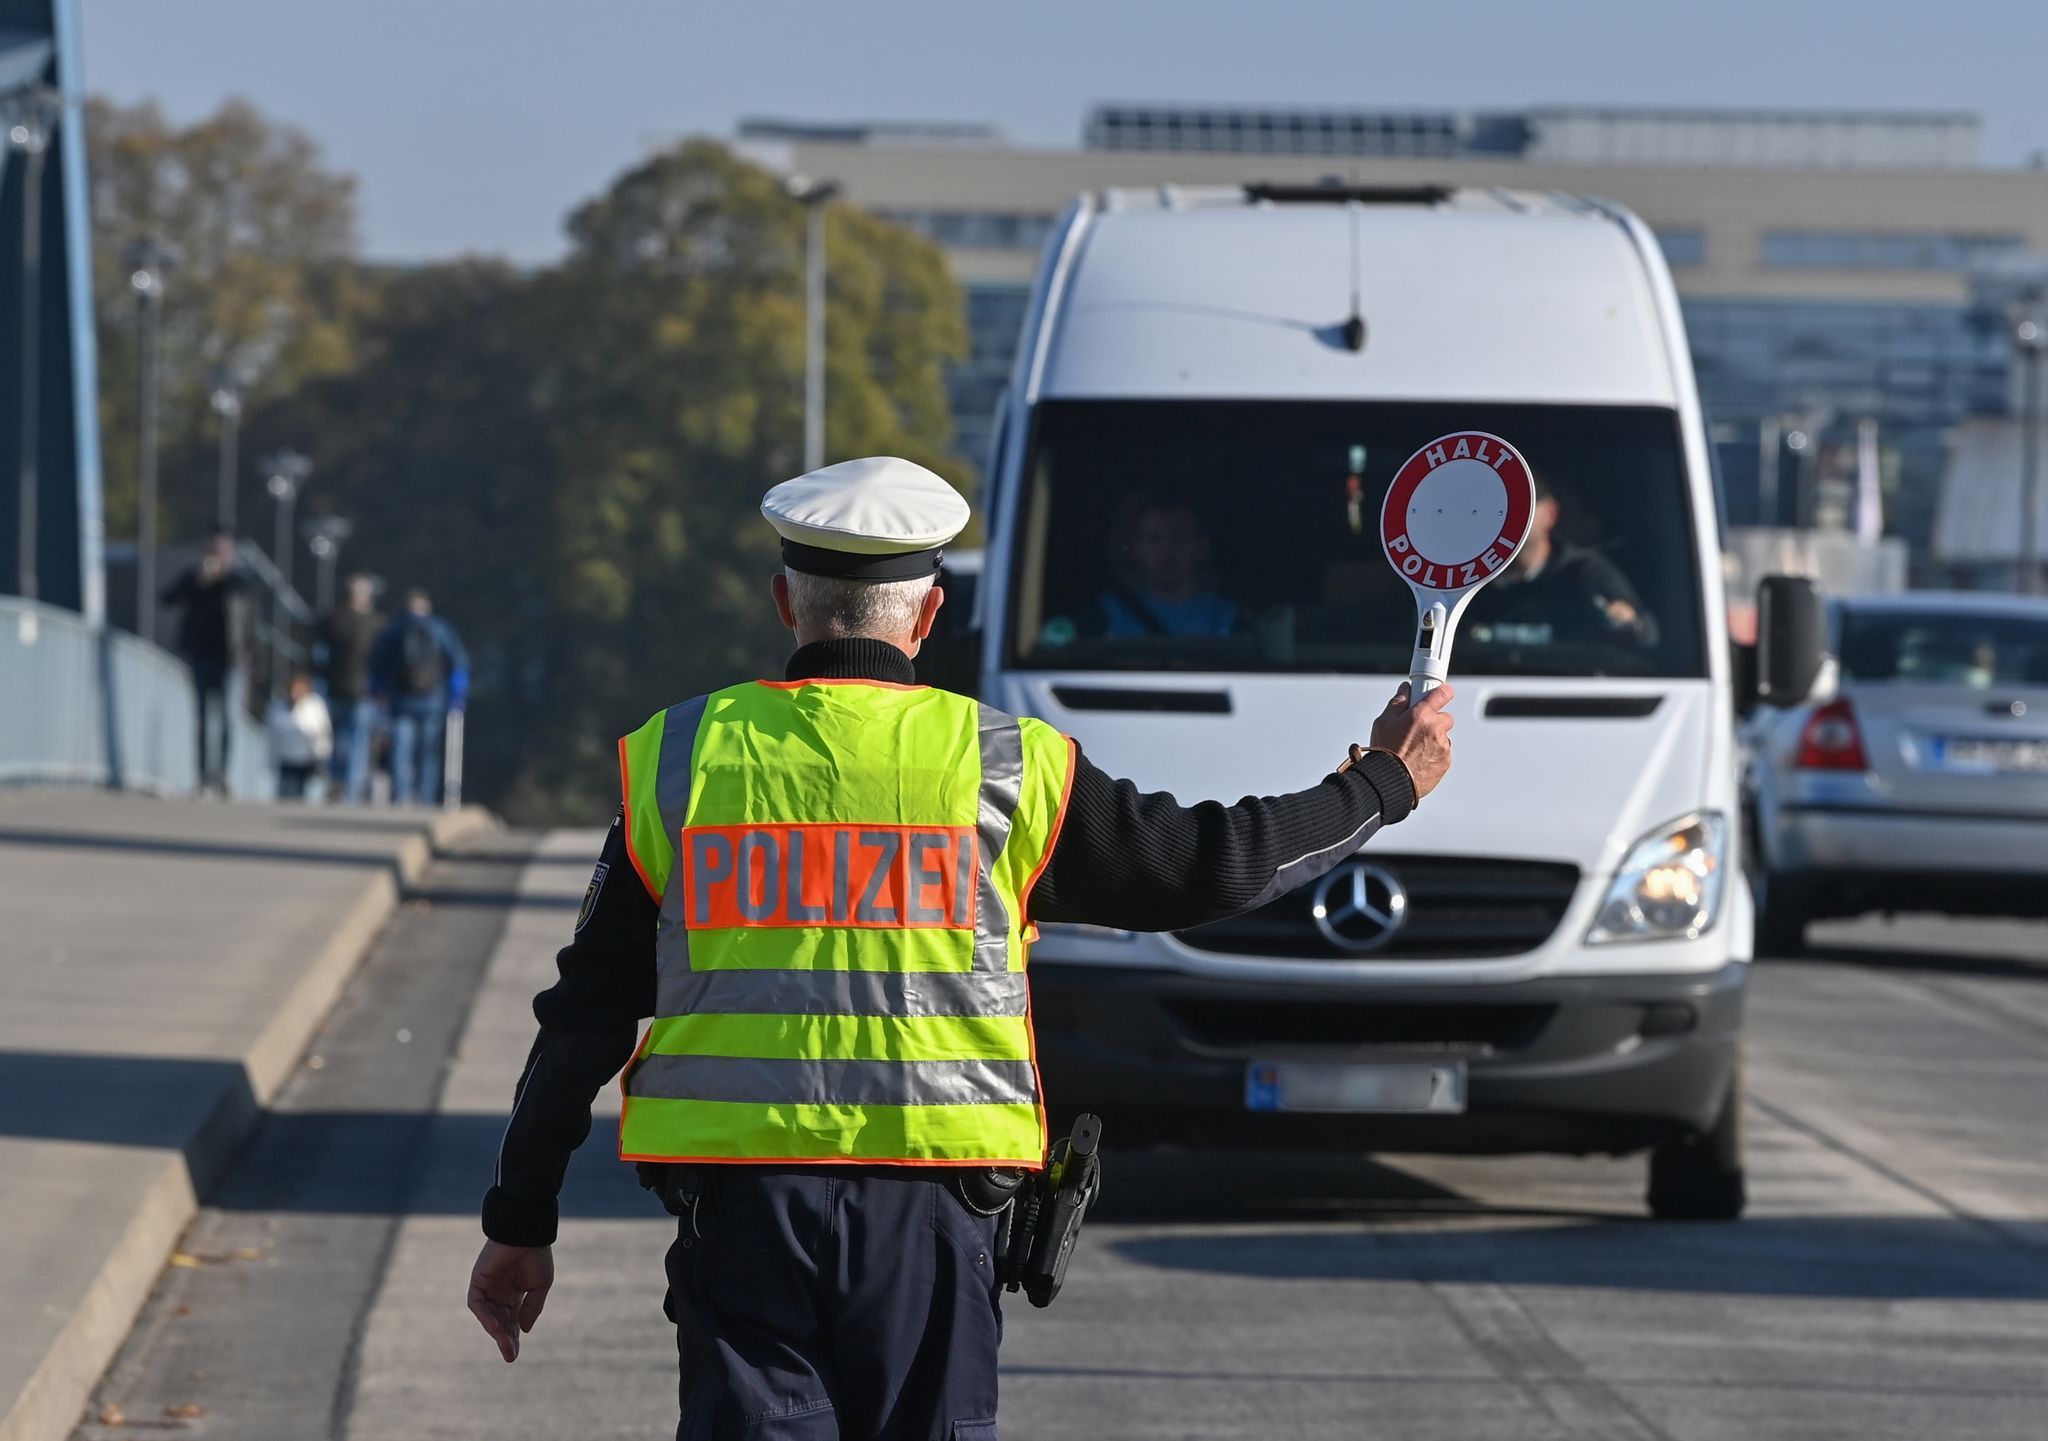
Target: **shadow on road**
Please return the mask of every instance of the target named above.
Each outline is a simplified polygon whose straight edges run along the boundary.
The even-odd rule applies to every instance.
[[[465,870],[503,864],[504,855],[470,844],[460,852],[432,851],[440,871],[437,879],[409,883],[396,855],[293,844],[262,844],[89,832],[0,828],[0,846],[94,851],[168,859],[223,860],[357,867],[388,870],[407,900],[428,900],[437,904],[503,911],[519,909],[575,911],[581,904],[581,895],[561,896],[530,893],[505,886],[477,887],[452,884]],[[354,823],[345,829],[364,831],[421,832],[418,824]],[[308,825],[308,829],[333,831],[341,827]],[[577,861],[586,870],[591,862]]]
[[[281,829],[320,832],[331,834],[348,832],[379,835],[409,835],[422,833],[440,813],[431,808],[409,809],[398,811],[353,807],[309,805],[300,814],[284,813],[275,817],[274,824]],[[291,803],[280,803],[280,810],[284,812]]]
[[[0,829],[0,846],[19,846],[39,851],[74,850],[146,855],[163,858],[272,862],[398,870],[395,858],[383,851],[357,851],[309,845],[253,843],[144,835],[8,827]]]
[[[1104,1198],[1093,1220],[1148,1228],[1152,1234],[1095,1236],[1125,1260],[1160,1269],[1271,1279],[1449,1282],[1556,1286],[1629,1291],[1879,1299],[2048,1300],[2048,1251],[2029,1248],[1978,1223],[1947,1217],[1806,1216],[1755,1217],[1733,1224],[1656,1223],[1633,1214],[1490,1207],[1386,1163],[1330,1156],[1150,1153],[1106,1157]]]
[[[2048,983],[2048,960],[2031,960],[1993,949],[1970,950],[1946,947],[1937,954],[1909,945],[1879,947],[1821,943],[1810,945],[1803,956],[1770,960],[1765,963],[1773,967],[1821,963],[1909,973],[2018,980]]]
[[[1933,1299],[2029,1301],[2048,1299],[2048,1259],[2002,1242],[1977,1224],[1948,1218],[1837,1216],[1754,1218],[1731,1224],[1666,1224],[1620,1221],[1443,1227],[1393,1220],[1361,1230],[1231,1232],[1223,1235],[1173,1234],[1106,1239],[1106,1244],[1126,1260],[1162,1269],[1270,1279],[1396,1281],[1566,1287],[1625,1291],[1886,1300]]]
[[[505,1125],[505,1114],[444,1113],[427,1110],[265,1110],[256,1119],[248,1141],[229,1163],[207,1204],[229,1210],[374,1215],[453,1215],[474,1213],[490,1180]],[[241,1127],[259,1107],[243,1065],[223,1060],[0,1050],[0,1136],[167,1150],[166,1137],[193,1138],[185,1159],[209,1152],[202,1140],[212,1127]],[[573,1163],[561,1202],[564,1216],[623,1218],[660,1215],[659,1208],[638,1186],[631,1168],[616,1161],[607,1125],[600,1121]],[[215,1171],[192,1177],[202,1195],[213,1188]]]
[[[1111,1152],[1105,1158],[1105,1188],[1092,1216],[1106,1222],[1141,1224],[1350,1221],[1388,1212],[1403,1213],[1440,1209],[1473,1210],[1476,1205],[1457,1192],[1387,1164],[1355,1156],[1291,1153],[1151,1151]]]
[[[437,906],[460,906],[499,910],[523,909],[574,912],[580,909],[582,901],[581,895],[561,896],[537,894],[507,889],[482,889],[455,887],[437,887],[408,892],[408,898],[428,900]]]
[[[601,833],[593,832],[593,839],[587,851],[570,854],[541,854],[529,856],[524,864],[531,868],[544,868],[557,867],[585,873],[591,872],[599,859],[603,842]]]
[[[1908,1300],[2048,1301],[2048,1252],[1982,1224],[1947,1217],[1767,1216],[1724,1225],[1660,1224],[1607,1212],[1494,1208],[1388,1164],[1339,1156],[1158,1153],[1108,1155],[1104,1197],[1085,1243],[1151,1269],[1284,1280],[1399,1281],[1554,1286],[1617,1291]],[[473,1217],[490,1178],[505,1122],[502,1113],[319,1109],[267,1112],[224,1177],[194,1177],[212,1207],[243,1213]],[[156,1148],[164,1135],[192,1135],[194,1114],[219,1116],[255,1106],[241,1067],[208,1060],[0,1052],[0,1134]],[[609,1124],[601,1117],[571,1167],[560,1205],[564,1219],[666,1219],[613,1152]]]

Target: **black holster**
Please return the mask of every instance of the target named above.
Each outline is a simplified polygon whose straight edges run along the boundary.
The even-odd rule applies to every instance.
[[[1100,1195],[1101,1173],[1099,1152],[1101,1119],[1089,1113],[1077,1118],[1071,1135],[1054,1143],[1045,1170],[1021,1179],[999,1240],[998,1280],[1008,1291],[1022,1290],[1033,1306],[1048,1307],[1060,1290],[1087,1211]]]

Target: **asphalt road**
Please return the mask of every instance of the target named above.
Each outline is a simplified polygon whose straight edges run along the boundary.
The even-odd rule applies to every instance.
[[[1750,1217],[1737,1225],[1657,1225],[1641,1219],[1641,1161],[1111,1157],[1107,1205],[1055,1310],[1008,1309],[1002,1433],[1017,1438],[1400,1437],[1410,1441],[1575,1438],[2027,1438],[2048,1438],[2048,926],[1915,919],[1824,927],[1813,959],[1761,963],[1750,1013]],[[387,936],[227,1184],[193,1230],[94,1404],[107,1409],[80,1441],[110,1441],[141,1429],[236,1439],[662,1437],[673,1431],[673,1350],[658,1308],[667,1224],[610,1158],[602,1127],[573,1170],[555,1295],[519,1363],[507,1368],[461,1307],[480,1195],[532,1026],[526,1006],[570,925],[597,838],[551,835],[522,870],[517,839],[497,840],[498,855],[445,863]]]

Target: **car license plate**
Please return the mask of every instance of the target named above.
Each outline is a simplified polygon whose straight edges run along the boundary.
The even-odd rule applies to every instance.
[[[1942,737],[1936,744],[1936,758],[1941,765],[1952,770],[1982,773],[1987,772],[2048,773],[2048,741],[2001,739],[1996,740],[1959,737]]]
[[[1397,1113],[1462,1113],[1466,1108],[1466,1065],[1460,1061],[1425,1065],[1251,1062],[1246,1068],[1245,1107],[1254,1112]]]

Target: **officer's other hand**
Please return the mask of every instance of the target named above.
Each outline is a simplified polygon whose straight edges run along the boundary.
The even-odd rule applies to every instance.
[[[1436,788],[1451,764],[1450,734],[1455,718],[1445,710],[1455,693],[1449,684],[1442,684],[1411,704],[1411,685],[1404,681],[1372,727],[1370,739],[1373,748],[1387,750],[1403,761],[1409,771],[1418,802]]]
[[[517,1360],[520,1333],[531,1332],[538,1319],[554,1277],[551,1247],[517,1247],[486,1241],[473,1267],[467,1298],[468,1309],[496,1342],[505,1362]]]

